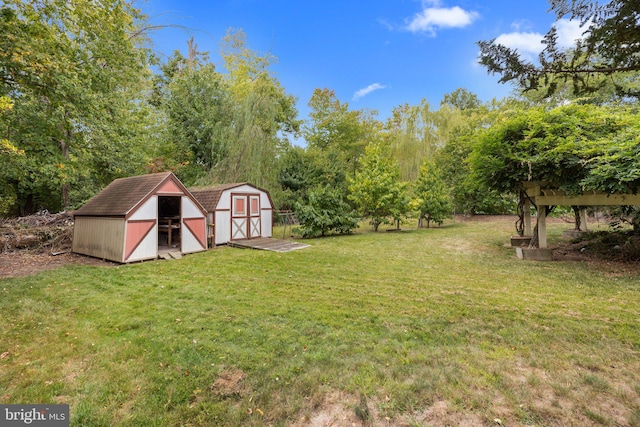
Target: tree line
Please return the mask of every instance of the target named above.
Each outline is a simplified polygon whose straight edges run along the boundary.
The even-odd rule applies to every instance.
[[[634,192],[640,183],[638,118],[633,96],[638,74],[625,62],[621,79],[613,80],[583,80],[551,79],[548,68],[534,75],[526,64],[507,75],[528,72],[511,98],[481,102],[476,95],[462,88],[445,95],[436,109],[427,102],[396,107],[385,121],[375,111],[353,109],[329,88],[316,88],[308,102],[311,112],[304,121],[298,117],[295,97],[287,93],[270,68],[277,58],[251,50],[242,30],[229,30],[221,42],[218,65],[190,39],[184,53],[177,51],[164,62],[154,56],[148,36],[153,27],[131,2],[120,0],[90,1],[6,0],[0,11],[0,74],[0,215],[24,215],[43,209],[54,211],[78,207],[117,177],[172,170],[188,187],[247,181],[270,191],[277,208],[295,211],[305,235],[350,232],[361,218],[368,218],[375,230],[384,222],[398,226],[409,218],[428,224],[439,223],[454,213],[514,213],[518,200],[518,184],[523,180],[546,180],[574,192],[586,189]],[[516,54],[488,42],[480,44],[488,71],[507,74],[499,56]],[[304,148],[291,143],[298,137],[307,142]],[[598,43],[598,59],[605,51]]]

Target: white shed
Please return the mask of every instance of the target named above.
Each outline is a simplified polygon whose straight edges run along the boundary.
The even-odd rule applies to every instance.
[[[234,240],[242,240],[266,237],[272,237],[273,203],[268,191],[254,186],[248,183],[233,183],[205,189],[191,190],[191,193],[208,212],[207,219],[209,230],[214,234],[213,243],[217,245],[226,244]]]
[[[203,251],[207,249],[205,219],[206,211],[173,173],[165,172],[125,178],[115,180],[74,213],[73,252],[124,263],[158,258],[161,253],[170,252],[178,252],[183,254]]]

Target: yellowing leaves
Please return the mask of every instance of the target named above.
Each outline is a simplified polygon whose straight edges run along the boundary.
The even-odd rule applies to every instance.
[[[10,97],[6,96],[0,96],[0,113],[13,109],[14,104],[12,99]]]
[[[17,155],[24,155],[24,151],[18,148],[5,139],[0,139],[0,154]]]

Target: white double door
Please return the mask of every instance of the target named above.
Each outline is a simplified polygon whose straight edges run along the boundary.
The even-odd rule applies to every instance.
[[[261,237],[260,199],[260,194],[232,194],[231,240],[240,240]]]

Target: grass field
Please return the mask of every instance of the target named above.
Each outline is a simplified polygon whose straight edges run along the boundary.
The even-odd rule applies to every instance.
[[[70,403],[72,425],[94,426],[379,425],[435,426],[444,425],[571,425],[640,426],[640,277],[579,262],[527,262],[516,259],[513,249],[504,247],[513,227],[512,222],[455,222],[436,229],[409,230],[398,233],[363,231],[354,235],[309,240],[310,248],[284,254],[226,248],[190,255],[180,260],[151,262],[115,267],[71,266],[22,278],[0,280],[0,403]],[[566,225],[551,224],[550,240],[557,240]]]

